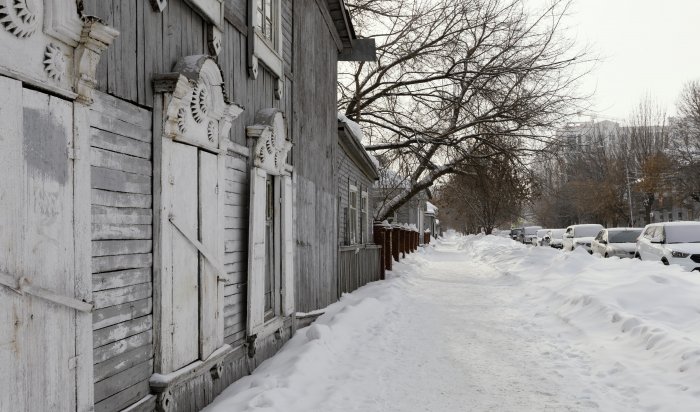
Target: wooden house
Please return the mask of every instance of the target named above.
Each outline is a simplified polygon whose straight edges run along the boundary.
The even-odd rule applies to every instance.
[[[227,386],[273,354],[294,331],[294,311],[322,307],[334,301],[338,293],[332,282],[337,262],[335,150],[337,146],[336,81],[338,59],[373,59],[373,42],[357,39],[342,0],[0,0],[0,125],[0,162],[5,172],[0,184],[0,377],[0,411],[194,411],[202,408]]]
[[[440,234],[440,229],[438,215],[438,208],[433,204],[429,201],[426,201],[426,206],[425,210],[423,214],[423,224],[422,229],[424,233],[428,233],[431,236],[437,238]]]
[[[338,149],[336,153],[336,170],[338,182],[338,298],[342,293],[350,292],[371,281],[380,280],[381,266],[380,246],[375,244],[373,236],[372,191],[379,174],[376,163],[365,150],[362,144],[362,132],[359,125],[339,113],[338,120]]]

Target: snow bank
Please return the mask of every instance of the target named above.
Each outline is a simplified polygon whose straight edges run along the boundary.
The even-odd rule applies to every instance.
[[[361,345],[368,334],[374,335],[384,326],[389,313],[402,296],[393,282],[375,283],[348,294],[344,295],[340,301],[327,307],[324,314],[308,327],[299,330],[277,355],[262,363],[251,376],[245,377],[228,387],[204,412],[237,412],[253,410],[284,411],[309,411],[322,402],[328,393],[345,393],[341,388],[347,384],[328,379],[336,369],[349,369],[349,365],[340,365],[343,359],[339,354],[346,353],[351,347]]]
[[[669,384],[669,399],[648,399],[645,403],[663,405],[663,410],[669,410],[670,399],[677,399],[679,393],[695,387],[687,395],[694,399],[694,404],[700,408],[700,274],[686,272],[676,266],[665,266],[657,262],[643,262],[636,259],[603,258],[590,255],[581,249],[568,253],[545,247],[532,247],[494,236],[470,236],[458,240],[458,248],[465,251],[474,259],[489,264],[505,274],[519,278],[524,286],[523,304],[533,307],[533,317],[553,312],[560,320],[578,329],[589,344],[597,345],[623,369],[643,364],[652,367],[657,375],[630,379],[646,378],[656,380],[662,385],[680,380],[683,384]],[[610,377],[621,371],[614,369],[600,374],[599,379],[611,379],[611,384],[619,384],[619,378]],[[678,403],[682,410],[688,410],[686,403]],[[676,375],[665,378],[660,375]]]

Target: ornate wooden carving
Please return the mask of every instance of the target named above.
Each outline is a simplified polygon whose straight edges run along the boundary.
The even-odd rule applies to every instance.
[[[163,12],[167,5],[167,0],[151,0],[151,4],[154,10],[158,12]]]
[[[27,38],[33,35],[40,26],[39,14],[42,7],[41,0],[0,0],[0,23],[6,30],[19,38]]]
[[[49,43],[45,49],[44,58],[44,68],[49,78],[60,82],[65,74],[67,65],[64,54],[60,47],[59,47],[53,43]]]
[[[284,173],[287,154],[293,144],[286,139],[286,127],[283,113],[279,109],[269,108],[258,111],[255,118],[255,124],[246,128],[248,137],[253,137],[257,139],[253,150],[254,160],[254,166],[259,167],[274,175],[280,175]]]
[[[220,68],[211,57],[203,55],[185,57],[179,61],[175,68],[175,72],[156,77],[156,91],[169,93],[170,99],[165,108],[164,135],[175,140],[185,141],[196,146],[212,149],[221,149],[226,144],[232,121],[243,111],[242,107],[228,101],[223,85],[223,78]]]
[[[86,17],[81,34],[79,44],[75,52],[75,90],[78,95],[78,99],[88,104],[92,102],[92,90],[97,86],[96,73],[97,66],[102,52],[106,49],[119,34],[118,31],[106,25],[100,19],[93,17]]]

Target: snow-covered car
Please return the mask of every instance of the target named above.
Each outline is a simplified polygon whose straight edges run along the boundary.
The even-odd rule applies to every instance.
[[[537,237],[537,231],[543,228],[540,226],[528,226],[523,228],[522,239],[521,237],[521,242],[525,244],[530,244],[532,243],[532,239]]]
[[[543,240],[542,246],[549,246],[553,248],[561,249],[562,247],[563,236],[567,229],[550,229],[547,233]]]
[[[593,254],[597,254],[606,258],[613,256],[624,258],[634,258],[636,250],[636,243],[638,238],[642,232],[643,228],[611,228],[601,230],[594,240],[590,243]]]
[[[511,239],[518,241],[520,240],[520,237],[522,233],[523,228],[515,228],[510,231],[510,235]]]
[[[563,239],[563,250],[568,251],[572,251],[577,247],[582,247],[591,253],[591,244],[593,240],[604,227],[599,224],[580,224],[567,227]]]
[[[543,246],[544,239],[547,234],[549,230],[550,229],[541,229],[536,232],[536,237],[532,239],[532,244],[536,246]]]
[[[690,271],[700,270],[700,222],[690,222],[680,221],[676,222],[655,223],[647,225],[637,242],[636,256],[642,260],[660,261],[666,265],[677,264]]]

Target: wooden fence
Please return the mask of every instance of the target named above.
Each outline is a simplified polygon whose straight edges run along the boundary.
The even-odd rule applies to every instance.
[[[356,245],[354,246],[342,246],[339,248],[338,261],[338,298],[344,293],[351,292],[364,285],[373,281],[380,280],[381,264],[381,245]]]

